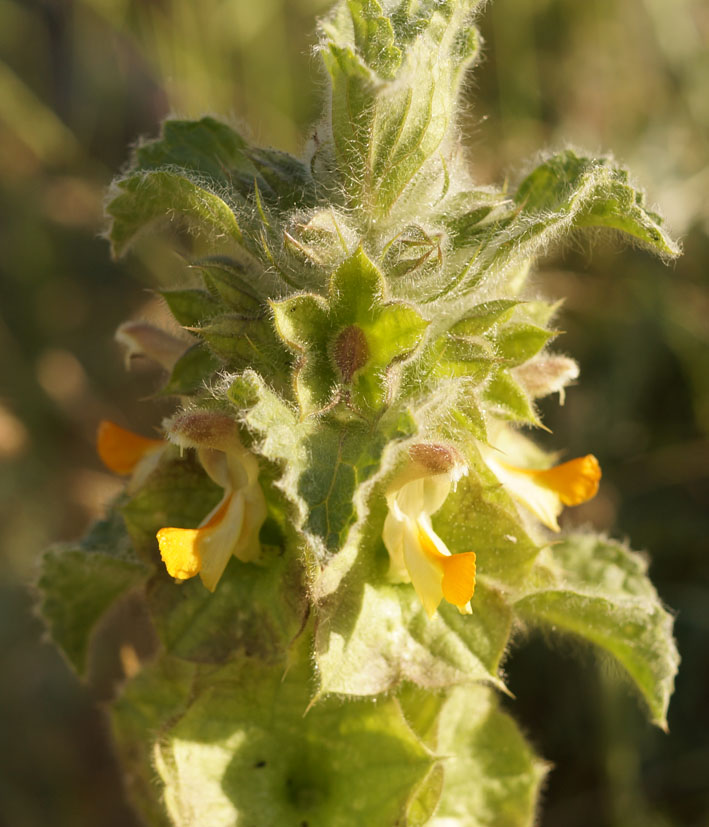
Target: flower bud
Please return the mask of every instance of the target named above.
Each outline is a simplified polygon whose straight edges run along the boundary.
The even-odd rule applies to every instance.
[[[575,361],[565,356],[557,354],[544,354],[516,368],[514,372],[516,378],[533,398],[540,398],[556,392],[560,395],[560,404],[564,404],[565,387],[579,377],[579,367]]]
[[[353,324],[344,328],[337,337],[334,344],[333,353],[334,359],[344,382],[350,383],[355,372],[366,364],[369,358],[369,347],[363,331],[359,326]]]
[[[410,447],[408,452],[413,464],[413,468],[417,471],[414,476],[424,476],[446,474],[450,480],[454,489],[458,481],[468,473],[468,468],[462,456],[453,446],[434,443],[419,443]]]
[[[183,448],[207,448],[225,452],[231,449],[235,443],[240,444],[236,422],[230,417],[220,412],[204,410],[182,411],[164,422],[164,429],[171,441]]]
[[[128,321],[119,326],[115,334],[115,340],[126,348],[126,367],[128,368],[134,358],[144,357],[158,364],[166,370],[170,372],[176,363],[189,347],[189,343],[145,321]]]

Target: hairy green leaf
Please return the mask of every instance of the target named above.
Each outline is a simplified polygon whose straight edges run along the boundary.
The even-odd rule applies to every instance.
[[[137,169],[154,170],[179,168],[203,179],[210,189],[248,197],[253,195],[256,187],[262,197],[286,207],[312,199],[312,180],[304,164],[286,153],[252,146],[228,125],[211,117],[205,117],[196,121],[178,120],[166,120],[163,124],[161,137],[141,145],[136,152],[135,165]]]
[[[97,524],[81,544],[50,549],[43,557],[38,586],[41,596],[41,610],[49,626],[53,640],[60,647],[75,670],[81,675],[85,675],[90,642],[97,625],[108,610],[119,598],[147,579],[150,569],[135,556],[121,519],[115,512],[110,518]]]
[[[191,661],[206,663],[223,663],[238,653],[268,661],[277,660],[299,631],[306,616],[307,607],[301,567],[294,554],[295,550],[262,545],[262,558],[256,563],[243,563],[235,558],[231,559],[213,595],[197,578],[176,586],[172,580],[162,577],[151,582],[148,591],[148,603],[166,653]]]
[[[643,557],[628,550],[623,544],[590,535],[571,535],[554,546],[542,574],[546,583],[514,603],[515,610],[522,619],[532,624],[539,624],[583,638],[611,655],[626,671],[648,705],[653,722],[662,728],[666,728],[666,712],[674,684],[679,658],[672,634],[672,617],[664,608],[647,575],[647,563]]]
[[[328,344],[331,334],[327,302],[317,295],[302,294],[272,305],[276,330],[281,339],[300,357],[295,368],[294,385],[302,414],[307,415],[322,409],[330,402],[336,386],[336,375],[327,353]]]
[[[460,272],[452,280],[456,288],[450,297],[459,301],[458,289],[467,292],[495,273],[507,273],[511,289],[517,290],[525,275],[525,266],[558,239],[578,228],[603,227],[619,230],[666,257],[676,257],[680,249],[663,228],[660,217],[645,206],[644,195],[630,184],[627,171],[608,158],[593,159],[578,156],[569,149],[551,157],[534,170],[520,185],[512,201],[503,199],[478,221],[471,222],[452,236],[452,244],[459,254],[454,260]],[[465,223],[467,204],[457,195],[447,208],[446,225]],[[465,249],[469,253],[463,265],[456,263]]]
[[[498,674],[499,665],[508,641],[511,625],[511,613],[500,594],[479,584],[473,599],[473,615],[463,617],[455,607],[443,603],[433,619],[428,618],[411,584],[386,585],[380,575],[373,575],[360,564],[344,580],[341,589],[320,605],[316,658],[320,679],[320,692],[353,695],[373,695],[391,690],[406,679],[429,690],[464,682],[487,681],[501,688],[503,684]]]
[[[394,76],[400,65],[402,56],[401,51],[395,44],[394,32],[391,21],[388,17],[384,16],[381,5],[375,0],[349,0],[348,4],[354,29],[355,44],[358,52],[362,57],[367,65],[384,78],[390,78]]]
[[[265,311],[265,305],[259,297],[260,292],[263,288],[263,276],[259,279],[249,275],[246,271],[237,261],[225,257],[213,256],[193,262],[192,267],[200,272],[207,288],[224,303],[227,309],[245,316],[256,316],[263,315]]]
[[[453,430],[462,431],[466,442],[470,437],[484,444],[487,444],[487,428],[484,414],[479,401],[473,390],[469,390],[459,395],[451,411],[453,419]]]
[[[494,339],[495,346],[499,356],[504,360],[506,365],[511,367],[522,364],[535,355],[546,345],[548,341],[556,335],[553,331],[549,331],[531,324],[518,323],[506,325]]]
[[[153,226],[156,222],[169,223],[179,219],[181,224],[197,234],[201,234],[216,244],[240,241],[242,236],[234,212],[222,198],[184,175],[168,171],[134,173],[118,181],[107,207],[107,212],[111,219],[109,235],[115,255],[123,254],[139,233]]]
[[[207,320],[221,312],[221,304],[209,292],[197,289],[172,289],[159,292],[165,300],[171,312],[180,325],[192,327],[202,324]]]
[[[312,827],[388,827],[401,821],[409,800],[435,760],[407,725],[395,700],[383,699],[376,704],[360,701],[343,705],[337,700],[320,702],[306,713],[310,697],[308,663],[268,668],[246,657],[205,676],[195,687],[194,699],[186,713],[164,732],[156,748],[157,768],[165,784],[165,800],[174,824],[183,827],[206,819],[212,827],[226,827],[235,823],[301,825]]]
[[[508,203],[504,195],[493,189],[486,189],[459,192],[452,195],[444,201],[436,218],[447,230],[449,239],[455,248],[469,247],[485,235],[490,225],[496,223],[500,213],[506,212]]]
[[[569,212],[573,214],[575,225],[581,227],[607,227],[625,232],[664,255],[677,256],[680,250],[662,228],[660,217],[645,206],[644,195],[630,184],[628,172],[607,158],[593,159],[581,157],[568,150],[550,158],[530,174],[519,187],[514,200],[528,213],[536,214]]]
[[[528,394],[507,370],[502,369],[498,371],[485,388],[484,397],[493,411],[502,418],[514,422],[520,422],[539,426],[539,420],[530,398]]]
[[[191,395],[205,389],[205,385],[221,367],[222,363],[217,359],[203,343],[198,343],[189,348],[176,362],[166,383],[160,391],[160,396],[172,396]]]
[[[144,666],[138,674],[124,685],[121,692],[111,705],[111,723],[115,744],[124,772],[124,785],[129,798],[150,827],[172,827],[158,789],[159,778],[154,766],[154,742],[166,726],[182,715],[189,702],[196,673],[195,664],[169,657],[160,657],[156,661]]]
[[[400,697],[404,713],[414,728],[436,752],[446,757],[442,764],[444,776],[441,796],[432,819],[428,824],[432,827],[447,827],[450,823],[460,827],[531,827],[535,822],[536,803],[540,787],[548,768],[534,753],[523,737],[513,719],[500,709],[494,692],[484,686],[460,686],[452,690],[423,716],[420,711],[427,699],[420,691],[404,691]]]
[[[290,363],[289,356],[274,332],[270,319],[246,317],[235,314],[223,314],[210,319],[198,328],[193,329],[194,333],[205,341],[209,347],[228,369],[235,371],[250,367],[258,370],[279,384],[285,381],[289,371]]]
[[[519,305],[519,301],[514,299],[500,299],[475,305],[468,311],[448,330],[452,335],[474,336],[483,334],[496,324],[508,320],[515,308]]]

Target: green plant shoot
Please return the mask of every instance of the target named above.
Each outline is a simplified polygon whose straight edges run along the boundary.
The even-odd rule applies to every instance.
[[[663,728],[678,662],[669,616],[647,576],[645,559],[612,538],[560,531],[560,513],[595,496],[602,471],[592,453],[559,463],[528,436],[541,425],[535,400],[564,390],[578,375],[577,363],[556,349],[556,303],[541,299],[527,284],[536,258],[561,238],[584,228],[609,228],[669,259],[680,252],[623,168],[609,158],[588,158],[569,150],[548,156],[514,188],[479,187],[470,179],[458,128],[462,84],[479,51],[474,0],[342,0],[320,25],[319,55],[327,77],[324,111],[301,157],[253,145],[227,123],[211,118],[165,121],[159,138],[138,145],[127,172],[114,182],[107,204],[110,244],[117,257],[158,237],[172,246],[185,263],[186,281],[162,293],[173,316],[191,335],[191,344],[137,320],[122,325],[117,336],[129,353],[151,359],[166,369],[163,394],[174,398],[174,414],[144,437],[105,421],[98,433],[98,451],[106,467],[126,478],[125,491],[83,541],[47,552],[39,584],[44,616],[56,643],[80,675],[86,673],[97,628],[124,597],[139,595],[159,641],[158,651],[121,689],[110,710],[113,732],[135,806],[149,825],[341,827],[522,827],[533,824],[546,768],[498,700],[506,690],[501,667],[515,629],[540,627],[586,641],[614,661],[635,687],[653,723]]]

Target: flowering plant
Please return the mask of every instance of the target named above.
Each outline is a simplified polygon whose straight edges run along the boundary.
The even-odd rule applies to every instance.
[[[160,138],[141,144],[108,198],[109,238],[117,256],[157,232],[183,256],[188,284],[162,293],[174,317],[194,338],[189,346],[139,320],[121,326],[118,336],[130,355],[151,358],[166,370],[164,393],[175,397],[176,411],[150,439],[103,422],[97,446],[105,465],[129,480],[107,516],[80,544],[48,551],[40,580],[44,614],[56,642],[81,674],[85,672],[95,629],[123,596],[139,594],[159,640],[158,652],[127,681],[112,706],[113,728],[133,799],[148,824],[195,825],[511,825],[532,824],[545,767],[498,701],[505,687],[501,666],[515,629],[540,626],[588,641],[617,661],[644,701],[652,721],[663,728],[678,661],[669,616],[646,575],[646,561],[623,544],[589,532],[560,533],[559,513],[594,496],[602,473],[593,454],[557,464],[522,429],[541,427],[534,400],[564,390],[579,374],[573,360],[549,349],[557,305],[539,297],[527,280],[536,257],[554,241],[579,228],[612,228],[668,258],[679,252],[620,165],[566,151],[546,157],[514,190],[477,187],[469,175],[458,138],[457,107],[463,76],[478,54],[474,0],[342,0],[321,26],[320,52],[329,80],[324,115],[301,158],[254,146],[223,121],[165,121]]]

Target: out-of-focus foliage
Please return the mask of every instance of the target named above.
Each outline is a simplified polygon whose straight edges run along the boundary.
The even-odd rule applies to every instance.
[[[125,264],[112,264],[101,239],[103,190],[126,159],[126,146],[142,134],[155,134],[164,115],[232,114],[253,126],[256,141],[295,151],[317,112],[315,62],[309,54],[313,18],[330,4],[324,0],[74,0],[73,4],[36,0],[0,0],[0,561],[0,630],[4,680],[0,692],[0,822],[16,827],[132,824],[100,721],[87,700],[109,695],[113,681],[135,669],[151,642],[140,637],[140,618],[133,617],[134,637],[123,641],[121,663],[96,663],[89,693],[79,689],[54,652],[36,643],[39,631],[22,590],[33,575],[37,551],[57,537],[74,538],[115,492],[114,481],[100,470],[90,441],[99,418],[112,418],[148,432],[163,413],[160,401],[135,403],[158,387],[154,374],[127,377],[112,339],[113,329],[126,316],[165,319],[160,302],[141,285],[172,282],[174,259],[160,250]],[[613,150],[662,206],[670,227],[684,238],[685,256],[669,270],[643,252],[585,242],[548,262],[542,280],[547,294],[569,296],[561,318],[568,335],[558,340],[582,365],[583,385],[568,391],[565,411],[545,403],[545,420],[571,456],[593,449],[606,472],[600,496],[573,516],[632,539],[651,552],[651,572],[661,597],[678,610],[676,633],[684,661],[669,719],[670,738],[650,730],[612,671],[591,674],[566,661],[567,686],[552,691],[546,678],[566,653],[529,645],[512,658],[507,684],[518,696],[513,710],[540,752],[558,765],[548,780],[544,827],[702,825],[709,814],[709,716],[705,700],[709,687],[709,560],[707,556],[709,468],[709,201],[709,152],[709,12],[703,0],[595,0],[495,0],[480,19],[487,57],[474,76],[476,106],[465,119],[470,161],[480,184],[519,174],[519,164],[541,146],[573,144],[595,151]]]

